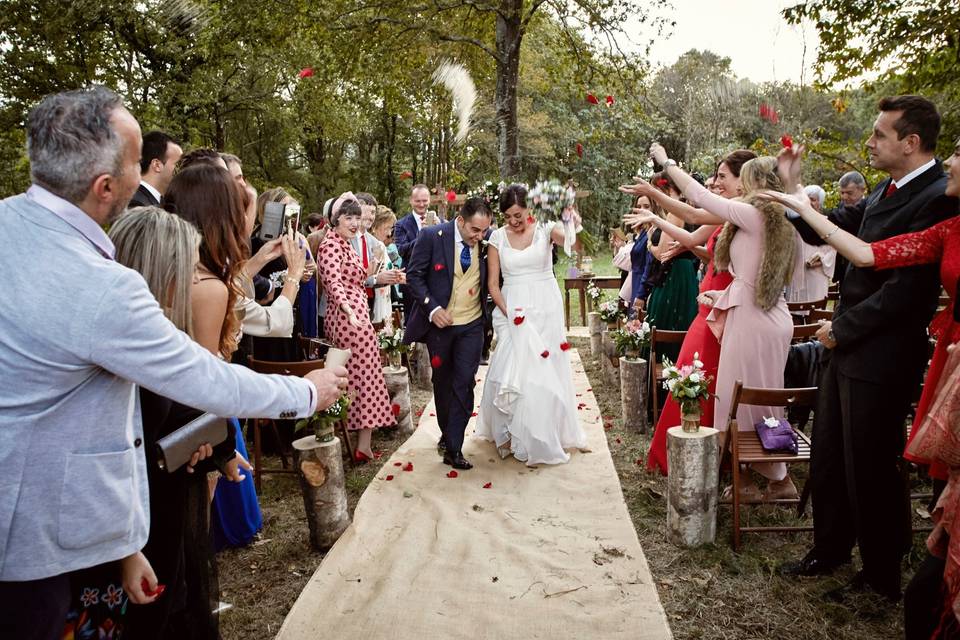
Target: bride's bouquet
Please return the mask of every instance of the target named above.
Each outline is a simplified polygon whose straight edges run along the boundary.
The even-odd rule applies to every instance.
[[[534,214],[541,222],[552,221],[558,221],[562,223],[565,235],[564,246],[565,253],[569,256],[578,232],[582,230],[577,223],[580,217],[575,218],[575,208],[576,192],[572,186],[562,184],[559,180],[550,179],[543,181],[539,181],[528,191],[527,200],[527,206],[532,209]]]

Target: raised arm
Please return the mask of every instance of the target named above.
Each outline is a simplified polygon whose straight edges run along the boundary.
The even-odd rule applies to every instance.
[[[688,204],[673,198],[654,187],[641,177],[635,177],[635,185],[623,185],[618,189],[622,192],[630,194],[636,197],[645,196],[655,201],[666,211],[673,214],[685,222],[697,225],[719,225],[725,221],[703,209],[693,207]]]
[[[651,223],[657,226],[663,232],[676,240],[687,249],[694,251],[700,246],[705,244],[715,229],[717,225],[704,225],[692,232],[688,232],[682,227],[661,218],[646,209],[632,209],[632,213],[623,217],[624,223],[635,228],[640,225]]]

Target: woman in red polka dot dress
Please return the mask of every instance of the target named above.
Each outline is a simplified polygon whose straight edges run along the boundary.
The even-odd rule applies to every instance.
[[[362,462],[372,458],[371,440],[373,429],[383,426],[390,426],[396,424],[383,376],[377,339],[367,311],[367,299],[363,285],[367,275],[359,257],[348,241],[358,233],[361,209],[359,201],[349,192],[341,195],[332,206],[330,214],[331,233],[327,233],[318,250],[317,260],[319,276],[328,299],[324,329],[327,336],[337,347],[351,350],[352,355],[347,365],[351,391],[355,392],[355,398],[349,409],[348,430],[359,432],[355,459]]]

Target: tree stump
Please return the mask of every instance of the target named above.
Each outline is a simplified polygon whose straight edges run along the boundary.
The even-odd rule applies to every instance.
[[[411,405],[408,369],[403,367],[397,369],[390,367],[383,367],[383,374],[390,399],[392,412],[396,419],[397,428],[400,435],[407,437],[413,433],[416,427],[411,416]]]
[[[602,354],[602,338],[601,334],[604,326],[601,320],[598,312],[591,312],[587,314],[587,321],[589,330],[591,354],[593,358],[599,358]]]
[[[714,542],[716,535],[716,517],[718,490],[719,452],[719,432],[714,428],[702,427],[696,432],[684,432],[680,426],[668,428],[667,439],[668,463],[667,519],[668,539],[675,544],[686,548]]]
[[[313,547],[322,550],[330,548],[338,539],[350,524],[340,440],[335,437],[329,442],[318,442],[313,434],[293,441],[294,463],[299,476],[310,533],[310,542]]]
[[[411,350],[408,354],[409,374],[410,381],[416,386],[421,389],[428,390],[432,390],[432,371],[428,349],[424,343],[414,343]]]
[[[608,384],[616,386],[620,385],[618,368],[619,362],[619,358],[616,352],[616,346],[611,338],[608,330],[604,329],[601,334],[602,342],[602,352],[600,356],[602,373],[604,381]]]
[[[623,419],[625,428],[633,429],[641,433],[646,433],[648,427],[647,418],[647,405],[648,362],[643,359],[629,359],[625,357],[619,357],[619,369],[621,388],[621,399]]]

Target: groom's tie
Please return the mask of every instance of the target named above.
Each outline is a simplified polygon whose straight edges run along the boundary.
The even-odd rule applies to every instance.
[[[463,273],[466,273],[470,267],[471,263],[470,247],[464,243],[460,255],[460,263]]]

